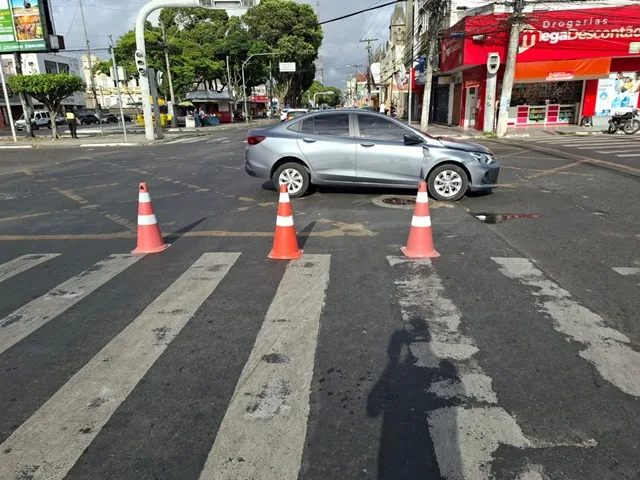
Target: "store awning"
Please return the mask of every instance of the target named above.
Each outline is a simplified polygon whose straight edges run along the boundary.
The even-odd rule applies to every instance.
[[[543,82],[548,81],[553,82],[607,78],[610,73],[611,58],[595,58],[591,59],[585,59],[516,63],[515,82]]]

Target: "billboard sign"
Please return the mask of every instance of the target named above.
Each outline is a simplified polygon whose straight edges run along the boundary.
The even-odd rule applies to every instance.
[[[595,116],[604,116],[611,115],[621,108],[622,110],[637,106],[640,93],[640,78],[636,78],[635,72],[618,72],[610,75],[608,79],[602,79],[598,80],[598,90],[595,111]]]
[[[0,52],[28,52],[47,51],[48,47],[46,39],[45,16],[44,8],[42,4],[44,0],[0,0]]]

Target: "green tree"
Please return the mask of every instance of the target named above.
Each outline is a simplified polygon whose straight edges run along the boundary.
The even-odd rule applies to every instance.
[[[48,109],[51,120],[52,135],[53,139],[58,139],[59,137],[55,120],[56,115],[60,113],[60,109],[62,100],[76,92],[84,90],[84,83],[81,78],[74,75],[64,74],[43,74],[22,76],[18,75],[7,78],[7,82],[9,86],[14,92],[27,94],[41,102]]]
[[[315,67],[314,62],[317,58],[323,35],[317,16],[310,5],[299,3],[292,0],[263,0],[259,5],[249,10],[242,19],[248,29],[249,35],[259,42],[263,42],[269,51],[280,52],[279,61],[296,62],[296,73],[279,73],[275,75],[282,96],[281,104],[299,105],[302,101],[302,94],[312,85],[315,74]]]
[[[331,94],[321,95],[317,95],[316,98],[317,105],[323,105],[325,104],[331,107],[334,107],[342,103],[342,92],[338,87],[325,86],[318,81],[314,80],[308,90],[303,94],[302,99],[304,106],[309,105],[313,103],[314,95],[321,92],[332,92]]]

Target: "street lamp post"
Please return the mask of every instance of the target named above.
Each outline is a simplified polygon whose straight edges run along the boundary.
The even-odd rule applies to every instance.
[[[136,18],[135,32],[136,42],[135,62],[139,75],[139,81],[141,90],[145,128],[145,135],[147,140],[152,141],[155,139],[152,112],[152,108],[150,100],[150,85],[148,76],[144,28],[147,17],[154,11],[162,8],[175,7],[189,8],[228,9],[232,9],[238,11],[246,11],[243,0],[152,0],[142,6]],[[259,4],[256,0],[255,5]]]
[[[316,101],[316,96],[319,95],[331,95],[335,92],[331,91],[327,91],[323,92],[318,92],[313,94],[313,103],[314,107],[317,106]]]
[[[256,56],[275,56],[279,55],[279,52],[271,52],[269,53],[258,53],[250,55],[243,63],[241,68],[242,72],[243,89],[244,109],[245,123],[248,124],[247,96],[246,95],[245,75],[244,72],[245,65],[249,62],[250,59]]]

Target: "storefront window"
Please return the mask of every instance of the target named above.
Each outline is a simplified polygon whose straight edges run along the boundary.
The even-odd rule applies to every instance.
[[[558,82],[528,83],[514,84],[511,100],[511,106],[526,105],[567,104],[572,104],[580,102],[582,97],[582,81],[572,81],[568,82]],[[498,88],[501,89],[502,86],[500,81]]]

